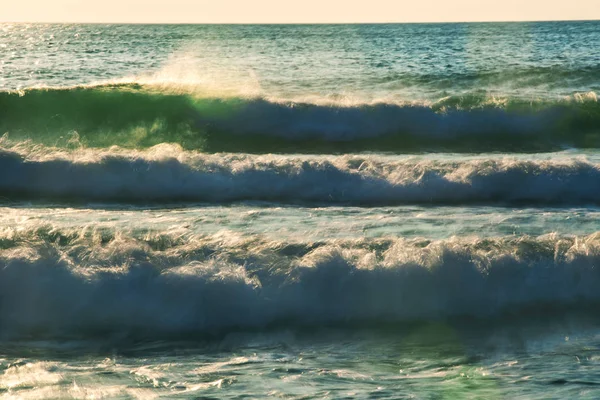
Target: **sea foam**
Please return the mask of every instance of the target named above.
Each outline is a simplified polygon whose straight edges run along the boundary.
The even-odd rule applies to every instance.
[[[0,151],[0,168],[7,172],[0,177],[0,195],[8,199],[94,201],[129,203],[173,202],[203,202],[216,203],[242,201],[262,201],[282,203],[312,203],[368,206],[414,204],[506,204],[575,205],[596,204],[600,203],[600,170],[598,164],[584,158],[556,157],[551,160],[528,160],[521,158],[496,156],[456,159],[424,157],[346,156],[333,157],[226,154],[211,155],[184,151],[176,146],[158,146],[146,151],[131,151],[120,149],[97,150],[89,149],[66,151],[19,145]]]
[[[498,98],[484,94],[453,95],[434,102],[401,102],[371,101],[366,103],[326,102],[300,102],[288,99],[257,97],[211,97],[204,93],[183,92],[179,89],[130,83],[53,89],[31,89],[21,92],[0,92],[0,131],[16,139],[28,139],[48,145],[67,144],[64,137],[75,132],[84,146],[145,148],[162,143],[176,143],[185,148],[209,152],[294,153],[338,153],[376,151],[403,153],[435,151],[473,152],[492,151],[511,151],[526,152],[556,150],[570,147],[593,148],[600,146],[598,127],[600,122],[600,109],[595,92],[576,93],[566,98],[540,100],[524,98]]]
[[[3,233],[4,248],[0,252],[0,320],[3,337],[24,337],[95,336],[109,334],[154,338],[183,335],[211,335],[242,329],[265,329],[275,326],[329,326],[339,324],[381,324],[437,320],[457,317],[484,318],[526,314],[541,309],[556,313],[574,306],[582,310],[595,306],[600,299],[598,263],[600,252],[598,234],[581,237],[549,236],[508,238],[453,238],[439,241],[393,238],[298,242],[270,241],[257,236],[229,237],[223,235],[178,237],[165,234],[137,236],[123,232],[38,230]]]

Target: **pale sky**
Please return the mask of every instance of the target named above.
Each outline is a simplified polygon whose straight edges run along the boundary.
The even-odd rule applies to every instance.
[[[385,22],[439,22],[462,21],[511,21],[600,19],[600,0],[407,0],[196,0],[0,0],[0,21],[9,22],[120,22],[143,23],[320,23]]]

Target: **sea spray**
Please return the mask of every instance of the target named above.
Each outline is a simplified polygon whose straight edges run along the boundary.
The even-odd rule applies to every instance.
[[[333,102],[319,103],[305,103],[287,99],[271,99],[259,97],[206,97],[201,93],[162,86],[143,85],[133,83],[61,88],[31,89],[21,92],[0,92],[0,131],[17,140],[28,139],[38,143],[55,146],[67,146],[69,135],[76,133],[82,145],[90,147],[109,147],[114,145],[131,148],[145,148],[162,143],[176,143],[185,148],[209,152],[292,153],[335,153],[380,151],[400,153],[438,151],[462,152],[505,151],[529,152],[558,150],[571,147],[594,148],[599,146],[600,107],[594,92],[576,93],[569,97],[556,99],[499,98],[483,94],[469,94],[446,97],[435,102],[375,102],[350,104]]]
[[[158,339],[175,335],[224,333],[232,329],[254,329],[283,324],[292,327],[311,325],[323,326],[368,321],[372,324],[445,319],[453,317],[490,318],[506,314],[525,314],[540,307],[558,312],[572,306],[584,310],[597,304],[600,298],[597,288],[600,278],[596,265],[600,258],[598,234],[580,237],[550,235],[537,237],[497,238],[453,238],[437,241],[393,238],[298,242],[272,241],[256,236],[188,236],[184,238],[164,234],[139,236],[117,231],[51,231],[39,229],[13,234],[4,231],[0,261],[5,266],[0,272],[0,297],[12,307],[3,307],[0,316],[4,338],[17,336],[47,338],[66,336],[93,337],[109,333]]]
[[[101,150],[87,149],[65,150],[20,144],[0,150],[0,168],[8,172],[0,177],[0,195],[7,199],[48,200],[62,200],[78,202],[98,201],[140,204],[147,203],[265,201],[286,204],[310,203],[328,205],[374,206],[412,204],[436,204],[465,205],[474,204],[535,205],[583,205],[600,203],[600,165],[585,158],[558,157],[550,160],[530,160],[505,156],[478,157],[464,160],[381,156],[341,156],[337,157],[229,154],[207,154],[185,151],[178,146],[162,145],[143,151],[136,151],[114,148]]]

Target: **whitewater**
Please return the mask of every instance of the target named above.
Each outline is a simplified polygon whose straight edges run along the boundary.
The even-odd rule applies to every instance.
[[[5,398],[474,398],[499,399],[596,398],[600,397],[600,344],[600,104],[600,22],[450,24],[314,25],[155,25],[0,24],[0,397]]]

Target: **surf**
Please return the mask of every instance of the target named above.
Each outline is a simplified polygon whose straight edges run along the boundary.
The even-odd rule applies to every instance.
[[[563,153],[550,160],[529,160],[512,156],[491,156],[460,159],[452,158],[343,155],[339,156],[261,155],[230,153],[209,154],[186,151],[175,145],[161,145],[145,150],[131,150],[118,148],[65,150],[21,143],[11,145],[4,140],[0,153],[0,169],[11,172],[0,175],[0,196],[7,200],[22,201],[100,202],[126,204],[194,202],[218,204],[245,201],[262,201],[283,204],[304,204],[374,206],[416,204],[458,205],[479,204],[514,206],[564,206],[600,204],[600,164],[583,156],[573,157]]]
[[[600,300],[597,288],[600,278],[596,266],[600,256],[598,233],[579,237],[553,235],[506,238],[454,238],[439,240],[393,238],[334,240],[315,242],[271,241],[259,236],[193,235],[182,237],[176,234],[97,230],[92,228],[54,229],[42,226],[34,229],[1,232],[0,298],[12,306],[0,310],[3,337],[36,338],[122,336],[157,339],[184,335],[217,335],[238,330],[263,330],[272,327],[332,326],[338,324],[378,324],[444,320],[448,318],[465,317],[477,319],[500,318],[504,315],[525,315],[536,310],[553,311],[556,316],[566,309],[593,310]]]
[[[138,149],[147,148],[162,143],[175,143],[186,149],[208,152],[277,153],[342,153],[379,151],[396,153],[513,151],[518,152],[554,151],[567,148],[597,148],[600,144],[600,109],[595,92],[577,93],[563,98],[549,99],[533,99],[490,96],[484,92],[451,95],[432,102],[398,102],[374,101],[363,103],[325,100],[310,102],[297,101],[283,98],[226,96],[213,97],[189,90],[165,86],[124,83],[72,87],[27,89],[19,92],[0,92],[0,131],[15,140],[29,140],[46,145],[68,147],[74,143],[69,139],[76,136],[78,145],[99,148],[117,146]]]

